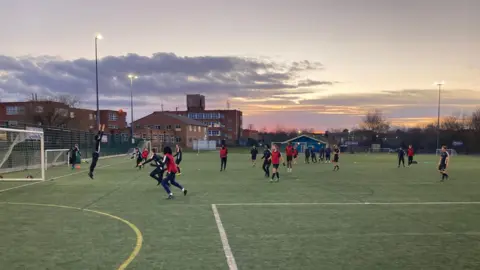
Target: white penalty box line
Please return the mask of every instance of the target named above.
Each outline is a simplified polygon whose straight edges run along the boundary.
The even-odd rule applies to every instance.
[[[424,202],[323,202],[310,202],[300,203],[289,202],[267,203],[269,202],[261,203],[219,203],[211,205],[213,213],[219,233],[227,263],[229,270],[238,270],[238,267],[228,240],[227,234],[222,222],[217,206],[364,206],[368,205],[372,206],[376,205],[391,206],[427,205],[480,205],[480,201],[440,201],[438,202],[430,201]],[[441,233],[403,233],[398,234],[378,233],[370,234],[370,236],[409,235],[417,236],[432,235],[456,235],[460,234],[471,235],[479,235],[480,232],[472,232],[458,233],[445,232]]]

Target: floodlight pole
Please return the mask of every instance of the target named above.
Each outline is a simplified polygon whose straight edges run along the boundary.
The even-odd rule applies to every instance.
[[[129,74],[128,77],[130,80],[131,99],[130,105],[131,107],[131,141],[133,145],[135,143],[134,138],[134,128],[133,105],[133,80],[138,78],[138,76],[131,74]]]
[[[95,61],[96,79],[96,122],[98,129],[100,126],[100,121],[99,102],[99,91],[98,72],[98,40],[102,38],[101,37],[100,35],[96,35],[95,38]]]
[[[438,105],[437,122],[437,136],[436,145],[436,149],[439,149],[440,147],[440,122],[441,104],[441,88],[444,83],[445,82],[437,82],[439,83],[435,83],[438,87]]]

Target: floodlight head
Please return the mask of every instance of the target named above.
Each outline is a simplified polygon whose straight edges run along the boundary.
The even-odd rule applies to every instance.
[[[136,75],[132,74],[128,74],[128,78],[132,79],[136,79],[139,77]]]
[[[102,35],[98,33],[98,35],[97,33],[95,37],[98,41],[99,40],[103,39],[103,36]]]
[[[443,81],[440,81],[433,83],[438,86],[440,85],[444,85],[446,83]]]

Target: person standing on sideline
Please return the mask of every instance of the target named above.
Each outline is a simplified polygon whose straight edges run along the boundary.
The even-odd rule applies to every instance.
[[[258,154],[258,151],[255,145],[253,145],[251,151],[250,150],[251,157],[252,167],[255,167],[256,163],[256,159]]]
[[[74,170],[76,164],[80,164],[81,162],[81,152],[80,152],[78,144],[76,144],[67,152],[70,156],[69,155],[69,160],[71,167],[71,169]],[[80,162],[78,161],[79,159],[80,161]]]
[[[408,160],[408,166],[409,166],[413,163],[413,159],[415,152],[414,154],[414,150],[412,146],[413,145],[409,145],[407,152]]]
[[[397,151],[398,155],[398,167],[399,169],[401,164],[402,164],[404,168],[405,166],[405,159],[404,161],[405,152],[401,146]]]
[[[226,146],[224,145],[222,145],[220,151],[221,166],[220,171],[224,171],[226,170],[227,162],[228,150]]]

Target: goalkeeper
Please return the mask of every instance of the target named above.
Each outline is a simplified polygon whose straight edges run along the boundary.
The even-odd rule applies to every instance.
[[[90,167],[90,169],[88,175],[92,180],[94,177],[93,173],[98,161],[100,154],[100,148],[102,138],[104,134],[105,125],[104,124],[99,126],[99,130],[97,136],[96,134],[94,138],[95,140],[95,149],[93,153],[92,154],[92,161]]]

